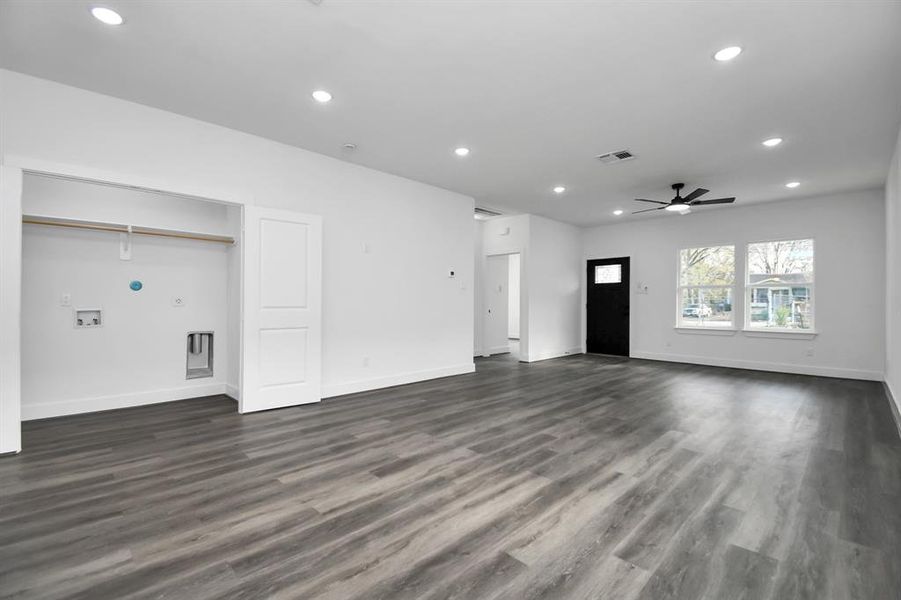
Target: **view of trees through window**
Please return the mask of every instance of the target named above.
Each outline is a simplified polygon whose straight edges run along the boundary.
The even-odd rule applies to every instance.
[[[812,303],[814,276],[814,248],[812,239],[778,241],[754,243],[748,245],[748,269],[747,278],[748,326],[752,328],[766,328],[808,330],[813,328],[813,314]]]
[[[718,246],[683,249],[680,255],[679,306],[679,322],[680,326],[699,327],[731,327],[733,323],[733,288],[735,281],[735,257],[734,246]]]
[[[747,263],[745,303],[745,327],[753,329],[813,330],[814,244],[812,238],[750,243],[747,247]],[[678,301],[678,325],[685,327],[733,327],[733,294],[735,290],[735,246],[707,246],[681,250]]]

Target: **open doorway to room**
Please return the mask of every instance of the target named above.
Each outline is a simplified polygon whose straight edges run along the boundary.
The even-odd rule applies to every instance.
[[[521,255],[517,253],[487,255],[485,264],[484,299],[484,355],[491,355],[508,353],[517,360],[523,360],[521,348]]]

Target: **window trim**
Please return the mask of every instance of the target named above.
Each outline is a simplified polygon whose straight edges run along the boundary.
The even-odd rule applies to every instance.
[[[819,333],[813,329],[807,330],[776,328],[764,328],[762,329],[741,329],[742,333],[748,337],[767,337],[785,339],[814,339]]]
[[[752,337],[757,334],[775,334],[771,337],[791,338],[790,334],[802,336],[797,339],[808,339],[817,335],[816,294],[815,286],[816,280],[817,254],[815,237],[811,235],[802,237],[768,239],[749,241],[745,243],[744,255],[743,294],[744,315],[742,331]],[[751,245],[790,241],[811,240],[812,260],[811,279],[802,286],[810,289],[810,303],[811,325],[810,329],[800,329],[769,327],[755,328],[751,326],[750,315],[751,306],[750,295],[751,288],[773,288],[786,287],[786,284],[756,284],[752,286],[749,281],[750,277],[750,263],[749,250]],[[764,335],[758,335],[758,337],[767,337]]]
[[[739,330],[736,320],[735,301],[736,303],[738,274],[735,252],[738,248],[738,244],[728,243],[714,243],[693,245],[679,248],[676,254],[676,278],[675,329],[687,332],[699,332],[720,331],[732,334]],[[714,247],[731,247],[733,251],[733,283],[729,285],[682,285],[682,251],[699,248],[712,248]],[[728,326],[694,325],[685,324],[682,319],[682,294],[685,289],[731,289],[732,295],[732,315],[731,322]]]

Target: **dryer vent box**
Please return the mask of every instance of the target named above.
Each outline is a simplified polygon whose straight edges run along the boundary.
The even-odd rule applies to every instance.
[[[186,342],[186,379],[191,379],[209,377],[213,377],[213,332],[208,331],[206,332],[188,332]]]

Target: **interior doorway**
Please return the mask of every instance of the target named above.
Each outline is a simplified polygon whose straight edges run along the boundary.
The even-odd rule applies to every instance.
[[[522,360],[521,339],[521,253],[510,253],[486,256],[484,290],[484,356],[509,353],[516,360]]]
[[[628,257],[587,260],[586,352],[623,356],[629,356],[630,316],[630,260]]]

